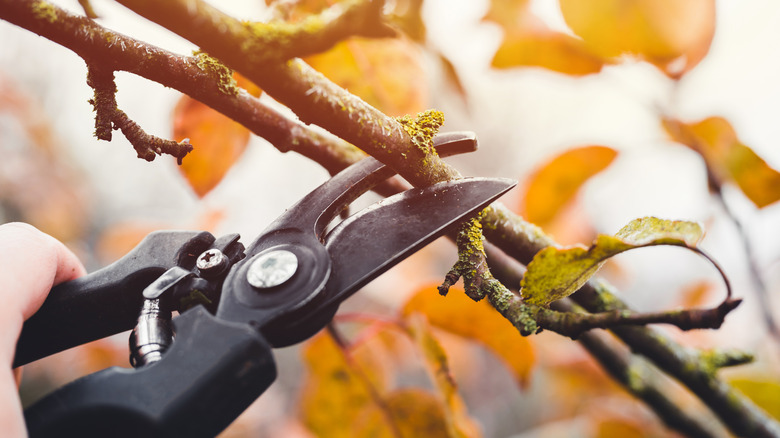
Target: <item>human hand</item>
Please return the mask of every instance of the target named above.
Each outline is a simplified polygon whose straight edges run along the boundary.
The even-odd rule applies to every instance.
[[[3,436],[13,437],[26,435],[21,403],[18,396],[18,383],[11,368],[16,347],[23,323],[39,309],[52,287],[85,274],[85,269],[76,256],[60,242],[30,225],[21,223],[8,223],[0,225],[0,363],[0,421]]]

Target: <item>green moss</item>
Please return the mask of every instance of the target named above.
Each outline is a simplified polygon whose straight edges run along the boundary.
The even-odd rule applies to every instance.
[[[57,10],[55,6],[47,2],[43,1],[35,1],[30,5],[32,13],[36,18],[45,20],[50,23],[51,23],[57,20]]]
[[[444,122],[444,116],[442,112],[434,109],[431,109],[417,114],[416,118],[412,119],[410,115],[401,116],[396,119],[411,138],[414,145],[427,155],[429,154],[436,155],[436,151],[433,147],[433,138]],[[422,164],[427,166],[427,162]]]
[[[520,332],[522,336],[528,336],[538,332],[539,328],[530,307],[521,303],[518,310],[512,319],[514,325]]]
[[[208,74],[217,80],[219,90],[224,93],[233,96],[238,95],[239,89],[235,80],[233,77],[233,71],[215,58],[202,51],[199,50],[192,53],[197,59],[197,65]]]
[[[502,314],[508,310],[510,306],[515,300],[515,295],[494,278],[493,281],[488,282],[487,286],[488,290],[487,294],[490,301],[494,308]]]

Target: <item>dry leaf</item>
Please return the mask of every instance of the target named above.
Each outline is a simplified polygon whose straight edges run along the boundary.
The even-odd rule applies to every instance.
[[[194,148],[184,159],[179,169],[195,192],[197,196],[203,197],[219,183],[233,165],[240,157],[246,148],[250,137],[250,132],[243,126],[202,103],[187,96],[182,96],[174,111],[174,119],[173,136],[178,142],[188,137]]]
[[[663,126],[674,140],[689,147],[699,153],[704,159],[711,177],[709,182],[719,187],[724,181],[734,181],[744,194],[758,207],[762,208],[780,200],[780,173],[771,167],[749,147],[742,143],[738,138],[735,131],[728,121],[720,117],[711,117],[701,121],[688,124],[672,119],[663,119]]]
[[[529,177],[521,210],[526,218],[531,222],[543,227],[552,220],[569,201],[573,199],[583,184],[590,178],[603,170],[613,161],[617,154],[616,150],[603,146],[586,146],[565,151],[540,167]]]
[[[625,54],[635,55],[657,66],[672,78],[678,78],[698,64],[708,52],[715,31],[715,0],[560,0],[561,9],[566,22],[575,34],[581,37],[590,50],[602,57],[609,58]]]
[[[567,248],[548,247],[538,252],[528,265],[528,269],[521,282],[521,292],[525,301],[531,304],[544,305],[568,296],[575,292],[596,273],[606,260],[622,252],[636,248],[660,245],[672,245],[694,249],[704,235],[700,225],[693,222],[666,220],[650,217],[633,220],[614,236],[600,235],[589,248],[579,246]]]
[[[762,408],[771,416],[780,421],[780,382],[775,378],[761,378],[753,377],[751,378],[739,378],[731,379],[729,383]]]
[[[452,288],[446,298],[439,295],[436,287],[432,285],[416,292],[403,307],[402,312],[406,316],[416,312],[425,314],[432,325],[454,334],[479,342],[499,357],[510,369],[520,385],[527,383],[535,361],[534,351],[530,340],[519,335],[515,328],[486,302],[475,302],[467,297],[462,289]]]
[[[412,41],[404,39],[381,39],[377,40],[351,39],[339,43],[327,52],[305,58],[307,63],[334,82],[390,116],[398,116],[406,114],[415,114],[427,108],[427,88],[420,49]]]
[[[599,72],[610,60],[595,53],[580,40],[564,33],[552,31],[536,16],[531,12],[528,1],[493,0],[487,13],[483,20],[495,22],[504,29],[504,37],[492,61],[492,66],[498,68],[525,67],[540,67],[571,75],[580,76]]]
[[[351,436],[353,423],[360,412],[375,403],[365,381],[370,381],[373,388],[381,394],[385,392],[387,385],[387,379],[383,366],[369,350],[356,350],[351,353],[352,363],[347,362],[343,353],[327,332],[322,332],[311,339],[304,347],[303,354],[308,373],[304,384],[300,404],[302,419],[308,428],[318,436]],[[360,369],[355,369],[355,363]],[[385,428],[390,427],[384,423]]]
[[[423,354],[428,372],[444,402],[444,415],[449,435],[455,437],[480,437],[481,433],[478,425],[468,414],[465,404],[460,396],[455,382],[449,368],[447,355],[438,340],[434,337],[427,320],[423,315],[416,313],[407,318],[409,330],[418,348]]]
[[[329,431],[321,436],[339,436],[359,438],[364,437],[380,438],[417,437],[444,438],[455,438],[448,432],[444,404],[434,395],[421,389],[411,388],[398,390],[389,394],[386,399],[386,407],[397,429],[397,434],[388,428],[387,412],[383,412],[376,406],[366,411],[356,424],[350,434],[340,435]]]

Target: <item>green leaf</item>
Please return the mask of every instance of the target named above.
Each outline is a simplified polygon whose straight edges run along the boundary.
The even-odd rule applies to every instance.
[[[588,249],[582,246],[566,248],[548,247],[537,253],[529,264],[527,272],[521,283],[521,292],[525,301],[531,304],[545,305],[568,296],[576,291],[595,274],[607,259],[625,251],[636,248],[661,245],[672,245],[694,249],[703,236],[703,232],[699,224],[693,222],[665,220],[652,217],[647,217],[634,220],[627,225],[614,236],[600,235]]]

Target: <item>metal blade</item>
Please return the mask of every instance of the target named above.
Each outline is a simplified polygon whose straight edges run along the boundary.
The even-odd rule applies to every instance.
[[[332,273],[326,287],[326,294],[330,297],[324,307],[341,302],[361,287],[405,258],[448,231],[463,220],[476,214],[515,185],[514,181],[507,179],[469,178],[461,180],[437,184],[424,189],[413,189],[389,198],[363,210],[339,224],[327,237],[326,246],[332,261]]]

